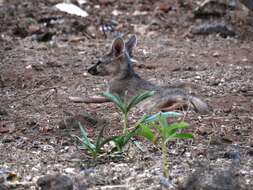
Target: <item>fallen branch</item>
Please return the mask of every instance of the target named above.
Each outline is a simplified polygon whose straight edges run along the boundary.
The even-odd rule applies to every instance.
[[[69,97],[69,100],[75,103],[84,103],[88,104],[93,103],[101,103],[112,102],[108,99],[103,97],[90,97],[86,98],[80,97]]]

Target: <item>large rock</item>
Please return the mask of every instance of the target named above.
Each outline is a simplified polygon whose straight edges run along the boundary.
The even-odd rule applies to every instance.
[[[59,174],[55,174],[57,175],[47,175],[42,177],[37,180],[37,184],[41,189],[42,190],[73,190],[73,182],[68,176]]]
[[[226,170],[210,170],[206,168],[205,169],[201,169],[196,171],[188,177],[181,187],[178,189],[183,190],[241,190],[244,189],[240,186],[239,181],[234,171],[230,169]]]

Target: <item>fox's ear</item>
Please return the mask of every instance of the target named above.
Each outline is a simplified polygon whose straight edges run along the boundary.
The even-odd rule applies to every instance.
[[[125,46],[123,39],[120,37],[119,37],[115,39],[112,44],[112,50],[111,50],[114,56],[118,56],[122,54],[124,50]]]
[[[135,46],[136,46],[137,42],[137,37],[138,36],[134,35],[133,36],[132,35],[128,41],[125,46],[126,46],[126,50],[127,50],[131,58],[132,56],[132,51]]]

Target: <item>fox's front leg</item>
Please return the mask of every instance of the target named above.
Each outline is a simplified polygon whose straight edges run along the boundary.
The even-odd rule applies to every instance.
[[[69,97],[70,101],[71,101],[75,103],[84,103],[88,104],[93,103],[103,103],[110,102],[110,100],[106,98],[97,96],[92,96],[94,97],[86,97],[88,98],[84,97]]]

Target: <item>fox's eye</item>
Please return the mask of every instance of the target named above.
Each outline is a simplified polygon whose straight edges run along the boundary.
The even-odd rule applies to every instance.
[[[103,62],[99,59],[96,63],[98,65],[102,63]]]

